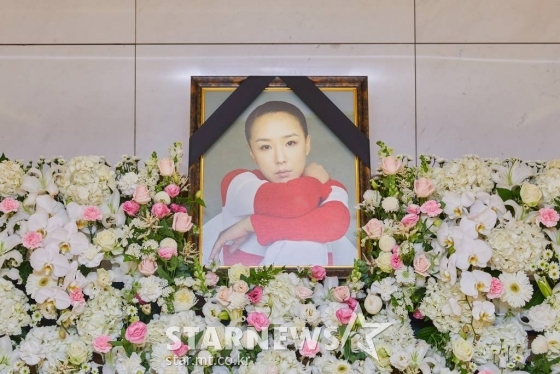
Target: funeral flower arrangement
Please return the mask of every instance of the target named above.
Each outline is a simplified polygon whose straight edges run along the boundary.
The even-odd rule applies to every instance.
[[[175,143],[166,157],[153,156],[143,161],[126,155],[117,165],[111,166],[100,156],[80,156],[67,161],[59,158],[28,163],[0,158],[0,373],[365,373],[560,373],[560,237],[559,228],[560,161],[536,162],[485,160],[473,155],[450,161],[422,155],[417,167],[408,156],[393,155],[391,149],[380,142],[380,165],[358,208],[367,218],[359,232],[363,254],[346,278],[329,277],[324,267],[312,266],[289,272],[279,267],[249,268],[238,264],[226,270],[198,262],[196,216],[202,201],[179,170],[182,156],[181,144]]]

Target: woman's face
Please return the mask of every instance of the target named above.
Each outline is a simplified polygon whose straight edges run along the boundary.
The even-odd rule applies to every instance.
[[[306,157],[310,150],[310,136],[305,137],[303,130],[298,120],[293,116],[284,112],[278,112],[264,115],[256,119],[251,130],[251,135],[249,143],[250,153],[253,160],[268,181],[276,183],[284,183],[301,176],[306,166]]]

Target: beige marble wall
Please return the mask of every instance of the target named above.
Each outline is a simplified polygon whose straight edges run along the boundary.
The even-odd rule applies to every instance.
[[[384,140],[401,153],[415,154],[425,152],[453,158],[471,152],[490,157],[516,156],[534,159],[559,157],[556,140],[560,132],[560,4],[557,0],[319,0],[268,2],[253,0],[59,0],[0,0],[0,151],[11,157],[29,159],[53,155],[102,154],[115,161],[124,153],[135,153],[145,158],[152,150],[163,152],[174,139],[188,143],[190,77],[194,75],[250,75],[267,74],[320,75],[367,75],[369,80],[370,126],[373,162],[376,140]]]

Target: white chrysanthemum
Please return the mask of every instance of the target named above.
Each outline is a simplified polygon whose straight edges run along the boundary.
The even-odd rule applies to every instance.
[[[431,319],[438,330],[445,333],[460,331],[465,324],[470,324],[472,315],[469,307],[465,299],[465,295],[461,292],[459,282],[453,285],[447,282],[436,282],[430,279],[427,284],[426,293],[419,308],[420,312]],[[454,299],[460,308],[459,315],[451,313],[447,315],[443,313],[443,307],[449,304],[450,299]]]
[[[493,229],[488,238],[488,244],[492,247],[493,251],[489,264],[494,269],[511,273],[526,269],[527,265],[534,263],[541,257],[548,243],[542,231],[538,226],[520,221],[516,221],[504,226]]]
[[[408,285],[415,284],[416,280],[416,274],[413,267],[403,265],[401,268],[395,271],[395,275],[396,279],[399,284]]]
[[[495,326],[489,326],[480,331],[480,338],[474,348],[472,361],[478,364],[484,364],[488,362],[499,361],[501,359],[507,363],[513,363],[515,368],[518,364],[515,360],[515,355],[520,355],[522,359],[521,365],[529,355],[528,342],[527,334],[521,324],[515,318],[510,318]]]
[[[93,298],[88,301],[84,311],[77,322],[77,328],[80,336],[91,340],[101,335],[108,335],[112,337],[118,336],[122,327],[124,319],[126,315],[122,296],[120,291],[110,287],[101,291]]]
[[[559,315],[558,311],[553,308],[549,304],[543,303],[535,306],[530,309],[527,316],[529,319],[529,323],[534,331],[542,331],[550,329],[555,323]]]
[[[543,172],[538,174],[535,180],[536,184],[542,192],[543,196],[543,203],[548,204],[553,203],[556,197],[560,197],[560,169],[555,167],[547,167]]]
[[[352,367],[348,362],[344,360],[338,359],[333,362],[329,362],[325,367],[323,372],[326,374],[348,374],[352,373]]]
[[[50,276],[46,275],[36,275],[32,272],[28,277],[26,283],[26,292],[30,297],[34,299],[38,290],[42,288],[49,287],[56,287],[58,282]]]
[[[90,243],[84,252],[81,253],[78,258],[78,262],[82,265],[84,265],[89,268],[94,268],[98,267],[103,259],[104,254],[99,246]]]
[[[130,357],[120,356],[117,362],[116,366],[116,370],[118,374],[142,374],[146,372],[146,369],[142,365],[142,360],[140,356],[134,351]]]
[[[167,349],[167,344],[157,344],[153,346],[152,345],[152,349],[150,357],[150,368],[159,374],[164,373],[165,367],[171,365],[166,365],[167,361],[172,363],[175,356],[174,352]],[[175,366],[174,364],[170,366]]]
[[[533,293],[533,289],[527,276],[524,272],[520,271],[516,273],[504,273],[500,274],[499,278],[504,287],[504,292],[500,299],[503,301],[508,303],[512,308],[519,308],[524,306],[531,298]]]
[[[18,289],[10,282],[0,277],[0,302],[2,306],[0,309],[0,335],[20,335],[22,332],[21,328],[31,324],[31,318],[27,312],[30,309],[26,295]]]
[[[23,181],[24,172],[20,163],[13,161],[5,160],[0,163],[0,197],[6,197],[13,196],[17,195]]]
[[[399,209],[399,202],[397,198],[390,196],[391,197],[386,197],[382,202],[382,208],[383,208],[385,212],[397,212]]]
[[[494,183],[492,179],[492,171],[491,167],[488,163],[477,156],[467,156],[447,163],[440,168],[436,168],[432,169],[432,174],[430,178],[435,181],[437,191],[441,193],[449,191],[461,194],[466,191],[479,192],[479,191],[490,193],[494,187]]]
[[[119,190],[123,196],[132,196],[135,190],[138,183],[138,175],[133,172],[128,172],[120,177],[117,184]]]
[[[114,172],[105,162],[103,158],[98,156],[79,156],[73,158],[66,164],[61,167],[61,172],[56,182],[66,202],[75,202],[81,205],[100,205],[106,197],[110,196],[116,188],[116,184]]]
[[[162,294],[163,287],[166,285],[161,278],[152,275],[152,276],[142,278],[138,281],[139,285],[138,294],[141,299],[145,302],[153,302],[157,300]]]

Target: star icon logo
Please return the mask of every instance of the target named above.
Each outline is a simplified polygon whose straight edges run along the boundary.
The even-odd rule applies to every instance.
[[[361,312],[357,317],[360,323],[363,328],[372,328],[373,330],[364,337],[368,346],[366,346],[360,342],[358,345],[359,348],[366,353],[377,360],[379,360],[376,349],[374,344],[373,339],[380,334],[385,330],[393,324],[391,322],[383,323],[372,323],[366,322],[364,315]]]

